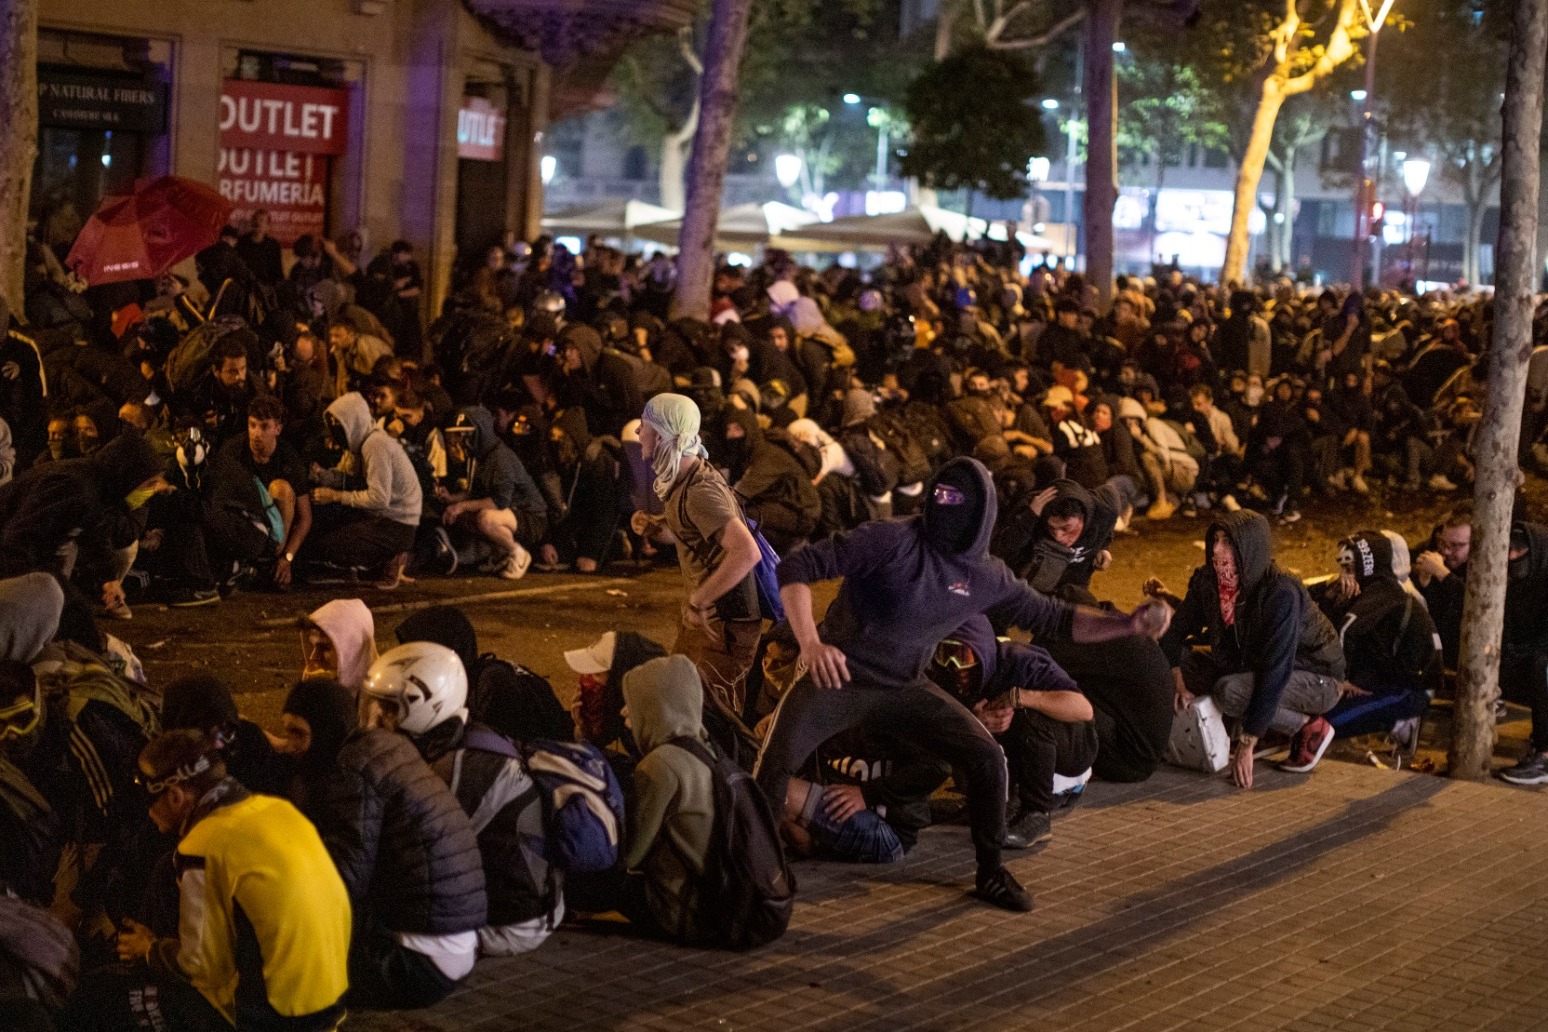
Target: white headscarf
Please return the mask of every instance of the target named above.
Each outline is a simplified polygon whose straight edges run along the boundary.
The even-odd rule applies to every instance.
[[[687,454],[704,460],[709,456],[699,437],[701,415],[694,401],[682,395],[665,393],[654,396],[646,405],[642,417],[643,422],[650,425],[659,438],[652,460],[652,467],[656,475],[653,485],[656,494],[664,500],[674,484],[679,472],[682,457]]]

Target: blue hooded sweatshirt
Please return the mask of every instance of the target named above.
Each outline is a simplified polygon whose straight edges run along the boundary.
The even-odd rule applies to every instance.
[[[822,640],[844,652],[851,677],[858,686],[898,688],[927,684],[926,670],[937,644],[971,617],[994,608],[1008,623],[1038,634],[1068,637],[1075,608],[1036,592],[987,551],[995,520],[995,492],[989,471],[974,459],[958,458],[945,463],[927,489],[925,513],[908,519],[872,522],[793,552],[779,566],[780,585],[844,578],[841,590],[820,624]],[[961,499],[952,505],[942,499]]]

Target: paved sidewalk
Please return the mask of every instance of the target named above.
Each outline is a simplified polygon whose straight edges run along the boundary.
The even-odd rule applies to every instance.
[[[1142,786],[1091,785],[1086,805],[1055,823],[1055,841],[1038,856],[1007,856],[1038,902],[1031,916],[996,912],[965,897],[973,865],[965,827],[931,828],[905,863],[889,869],[799,864],[801,898],[790,933],[773,947],[747,955],[693,951],[565,929],[528,958],[482,962],[469,987],[430,1012],[356,1017],[348,1030],[704,1029],[719,1032],[851,1032],[1027,1028],[1092,1032],[1191,1030],[1536,1030],[1548,1020],[1548,795],[1326,762],[1309,778],[1260,769],[1258,788],[1238,793],[1220,779],[1166,769]]]

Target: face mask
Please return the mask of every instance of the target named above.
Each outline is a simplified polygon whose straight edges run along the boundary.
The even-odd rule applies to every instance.
[[[130,492],[126,497],[126,504],[131,511],[141,509],[156,492],[156,488],[151,488],[138,488]]]

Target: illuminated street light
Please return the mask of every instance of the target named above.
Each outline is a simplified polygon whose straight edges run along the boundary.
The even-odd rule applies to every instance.
[[[848,92],[843,95],[842,99],[845,104],[851,106],[859,105],[862,101],[861,96],[852,92]]]
[[[558,165],[557,158],[552,155],[546,155],[541,158],[540,165],[540,175],[542,183],[546,186],[554,179],[558,169]]]
[[[1128,48],[1125,42],[1121,41],[1114,41],[1112,45],[1112,51],[1119,54],[1126,53]]]
[[[1040,103],[1044,110],[1052,111],[1057,110],[1060,105],[1058,100],[1053,98],[1046,98]]]
[[[1422,192],[1426,184],[1431,168],[1431,162],[1423,158],[1416,157],[1407,159],[1402,162],[1402,174],[1405,187],[1412,198],[1417,198]]]
[[[775,171],[777,179],[782,187],[788,190],[794,186],[799,180],[804,167],[804,161],[801,156],[790,153],[780,153],[774,159]]]
[[[1364,89],[1355,89],[1350,91],[1350,98],[1358,103],[1362,103],[1368,98],[1368,91]]]

